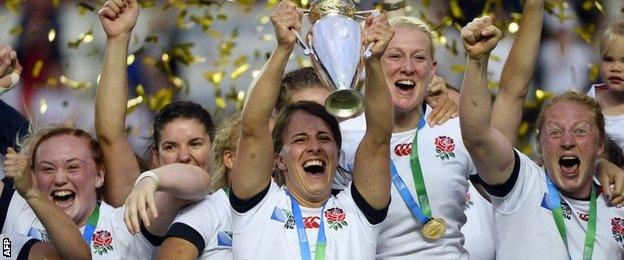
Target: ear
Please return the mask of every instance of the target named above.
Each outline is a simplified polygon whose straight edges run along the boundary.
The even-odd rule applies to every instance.
[[[233,152],[228,149],[226,149],[223,154],[222,157],[223,162],[226,168],[231,171],[233,168],[235,158]]]
[[[102,187],[104,183],[105,168],[102,164],[101,166],[98,166],[96,170],[95,182],[95,186],[96,188],[100,188]]]
[[[276,153],[276,156],[275,163],[279,171],[285,171],[287,167],[286,166],[286,162],[285,164],[284,159],[281,153]]]
[[[158,148],[154,146],[153,146],[150,151],[152,162],[152,167],[154,168],[161,164],[160,163],[158,155]]]

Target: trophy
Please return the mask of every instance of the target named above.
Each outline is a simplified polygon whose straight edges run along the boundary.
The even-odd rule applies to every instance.
[[[360,92],[354,89],[358,81],[362,68],[362,58],[371,57],[372,42],[364,52],[362,44],[362,30],[358,22],[353,19],[357,17],[362,18],[362,14],[370,13],[378,16],[377,10],[356,12],[354,3],[350,0],[317,0],[312,2],[307,13],[312,26],[307,36],[307,44],[296,31],[292,30],[297,37],[299,44],[304,48],[304,54],[310,56],[316,72],[323,83],[335,89],[325,100],[325,107],[328,112],[339,118],[350,118],[355,117],[362,113],[364,106],[364,97]]]

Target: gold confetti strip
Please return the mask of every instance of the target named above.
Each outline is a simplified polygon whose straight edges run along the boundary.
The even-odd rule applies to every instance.
[[[518,23],[514,22],[510,22],[512,23],[509,23],[508,28],[507,26],[508,31],[512,34],[514,34],[518,31],[519,27]]]
[[[42,98],[40,101],[39,108],[40,114],[42,114],[46,113],[46,112],[48,108],[47,102],[46,99]]]
[[[247,63],[248,64],[244,64],[236,68],[230,75],[231,79],[235,80],[239,77],[245,72],[249,69],[250,65]]]
[[[220,13],[218,14],[217,15],[217,20],[222,21],[227,21],[228,18],[226,14]]]
[[[159,110],[168,104],[172,102],[174,94],[174,90],[171,88],[162,88],[157,91],[154,95],[149,97],[148,104],[148,108],[153,111],[157,111]]]
[[[49,42],[55,41],[54,40],[56,37],[56,33],[55,29],[51,29],[48,34],[48,38]]]
[[[135,59],[135,55],[134,54],[130,54],[129,56],[128,54],[127,61],[127,65],[129,66],[134,63]]]
[[[589,81],[591,82],[595,82],[599,79],[600,73],[600,69],[598,64],[590,63],[588,63],[589,71]]]
[[[205,72],[204,74],[204,78],[208,81],[217,86],[220,84],[224,77],[225,73],[224,71],[215,71],[211,72]]]
[[[226,105],[226,102],[224,98],[220,96],[216,96],[218,97],[215,97],[215,104],[217,109],[225,109]]]
[[[31,74],[33,78],[37,78],[40,76],[42,69],[44,65],[44,64],[43,60],[37,60],[35,63],[35,64],[33,67]]]
[[[201,26],[204,31],[208,31],[212,25],[213,23],[213,17],[206,13],[204,16],[200,17],[196,16],[192,16],[190,17],[191,21],[196,22],[194,23],[200,26]]]
[[[487,85],[489,89],[498,89],[500,87],[500,83],[498,82],[496,82],[488,81]]]
[[[14,13],[16,14],[19,13],[19,6],[22,1],[23,0],[6,0],[5,3],[6,7]]]
[[[136,110],[140,104],[142,104],[144,100],[143,96],[138,96],[136,97],[128,100],[127,103],[127,107],[126,114],[129,114]]]
[[[581,5],[583,10],[585,11],[589,11],[593,9],[594,8],[596,8],[598,11],[603,12],[603,7],[600,1],[592,0],[585,0]]]
[[[464,64],[453,64],[455,65],[451,65],[451,72],[454,73],[464,73],[466,68]]]
[[[450,0],[449,3],[451,11],[452,16],[457,19],[464,18],[463,12],[460,7],[457,1],[458,0]]]
[[[9,33],[11,34],[9,35],[15,36],[19,36],[23,31],[23,27],[18,25],[10,29]]]
[[[94,38],[93,37],[92,30],[90,30],[84,33],[81,33],[77,39],[68,43],[68,48],[76,49],[77,48],[83,43],[88,43],[92,42]]]
[[[259,19],[259,23],[262,24],[267,24],[270,20],[269,16],[268,16],[265,14],[264,14],[260,16]]]
[[[259,38],[263,41],[268,42],[273,40],[273,34],[264,34]]]
[[[81,15],[87,12],[92,12],[96,10],[96,8],[89,4],[85,2],[80,2],[76,5],[78,5],[79,12]]]
[[[176,76],[170,76],[168,79],[171,84],[178,90],[184,88],[186,85],[184,81],[180,78]]]
[[[70,88],[78,90],[79,89],[90,88],[92,87],[92,83],[90,82],[82,81],[78,81],[72,80],[63,75],[59,78],[60,83]]]
[[[593,23],[591,23],[585,26],[578,26],[575,28],[575,32],[582,40],[588,44],[591,44],[593,35],[596,31],[596,25]]]
[[[139,5],[143,8],[150,8],[155,6],[155,1],[157,0],[139,0]]]
[[[152,35],[148,36],[147,36],[144,41],[150,43],[157,43],[158,40],[158,36]]]
[[[523,136],[528,133],[530,126],[530,124],[528,122],[524,121],[520,124],[518,131],[519,135],[522,136]]]

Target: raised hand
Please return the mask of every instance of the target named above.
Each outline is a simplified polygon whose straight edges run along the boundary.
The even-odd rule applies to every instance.
[[[108,0],[98,12],[98,16],[101,22],[103,28],[108,38],[114,38],[123,35],[129,36],[136,23],[139,13],[139,8],[137,0]]]
[[[492,50],[495,48],[502,36],[502,32],[494,26],[492,18],[488,16],[485,16],[480,18],[476,18],[461,29],[461,35],[464,46],[468,54],[469,58],[477,60],[480,59],[487,58]]]
[[[154,178],[147,177],[141,179],[134,187],[128,196],[125,203],[125,208],[124,219],[126,226],[130,233],[135,234],[140,231],[140,221],[147,227],[151,226],[148,214],[148,208],[151,213],[153,218],[158,218],[157,209],[155,203],[154,194],[157,190],[158,184]]]
[[[17,82],[13,81],[18,81],[20,76],[22,72],[22,68],[18,61],[16,52],[12,48],[10,45],[5,44],[1,44],[0,47],[0,94],[3,92],[8,90],[14,86]]]
[[[426,100],[426,103],[433,108],[432,112],[427,119],[427,121],[431,126],[436,125],[440,125],[442,124],[451,118],[455,118],[458,113],[458,103],[456,99],[453,99],[453,95],[457,95],[457,93],[452,92],[447,88],[446,84],[442,78],[437,75],[434,75],[429,85],[428,96]]]
[[[385,51],[390,41],[394,35],[394,31],[391,27],[388,22],[387,14],[384,13],[378,16],[368,16],[365,21],[364,31],[364,46],[368,46],[370,43],[374,43],[371,49],[371,58],[380,59]]]
[[[24,198],[28,200],[31,197],[40,194],[36,187],[33,183],[33,177],[30,170],[29,163],[29,157],[23,154],[16,153],[16,151],[9,147],[6,154],[4,162],[4,170],[8,178],[12,180],[18,193]]]
[[[275,10],[273,12],[270,17],[270,19],[274,27],[274,29],[278,46],[280,46],[292,49],[296,43],[296,37],[291,30],[299,31],[301,27],[301,22],[303,14],[301,9],[298,8],[295,4],[288,0],[282,0]]]

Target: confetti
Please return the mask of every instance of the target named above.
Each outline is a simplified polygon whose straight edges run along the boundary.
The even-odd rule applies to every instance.
[[[56,37],[56,33],[55,29],[51,29],[48,34],[48,41],[50,42],[54,41],[54,40]]]
[[[35,63],[35,64],[33,67],[31,74],[33,78],[37,78],[40,76],[42,69],[44,65],[44,64],[43,60],[37,60]]]
[[[48,108],[47,102],[46,99],[42,98],[40,101],[39,108],[40,115],[41,114],[47,113],[46,112]]]

